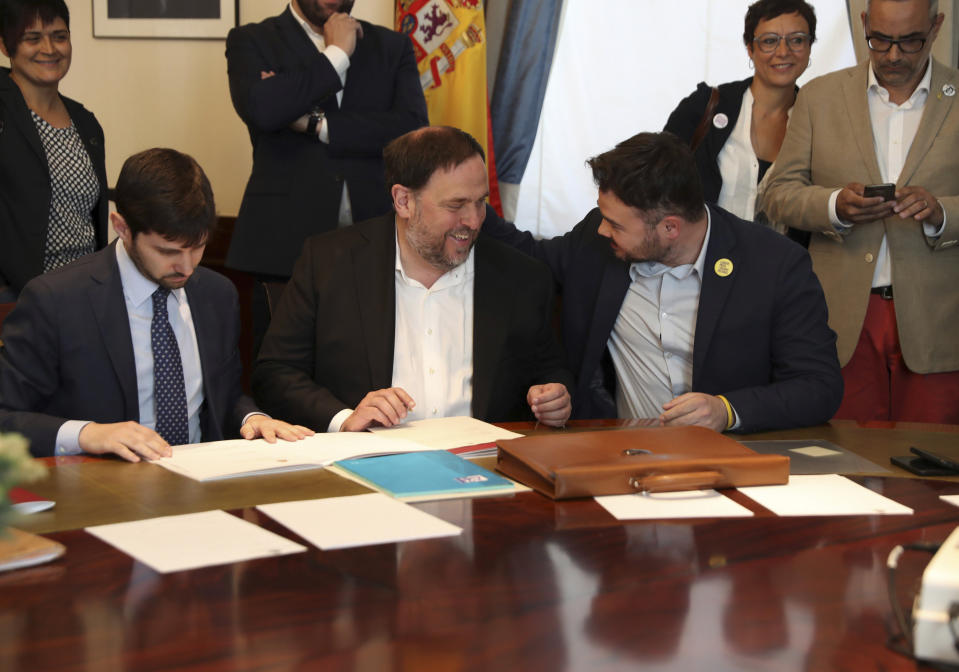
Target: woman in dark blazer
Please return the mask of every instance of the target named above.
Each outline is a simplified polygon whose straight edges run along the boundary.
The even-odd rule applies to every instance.
[[[749,79],[718,85],[718,100],[707,121],[708,125],[694,153],[706,200],[715,203],[744,219],[754,220],[758,184],[777,155],[785,134],[789,113],[795,101],[797,91],[796,82],[808,65],[811,45],[815,40],[816,18],[813,8],[802,0],[759,0],[749,7],[746,14],[743,38],[755,75]],[[706,114],[713,88],[703,81],[690,96],[682,100],[670,116],[664,129],[691,143],[698,127]]]
[[[13,301],[28,279],[60,266],[106,245],[108,208],[103,131],[95,117],[80,104],[59,94],[58,85],[69,69],[72,55],[69,28],[69,12],[63,0],[3,0],[0,4],[0,51],[10,58],[11,68],[0,68],[0,301]]]

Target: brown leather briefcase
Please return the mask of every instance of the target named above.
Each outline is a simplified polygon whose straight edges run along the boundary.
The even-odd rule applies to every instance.
[[[788,483],[789,457],[758,454],[731,438],[703,427],[656,427],[652,428],[537,435],[498,441],[497,470],[513,479],[529,486],[554,499],[563,499],[588,496],[779,484]]]

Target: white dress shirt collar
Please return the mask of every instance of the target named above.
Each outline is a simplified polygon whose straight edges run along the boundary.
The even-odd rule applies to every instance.
[[[910,109],[916,105],[924,103],[924,97],[928,94],[931,84],[931,65],[932,59],[929,58],[926,65],[925,74],[909,98],[898,107],[905,109]],[[871,61],[868,68],[867,81],[867,90],[872,91],[878,94],[883,103],[890,105],[896,105],[890,102],[890,98],[888,90],[878,83]]]

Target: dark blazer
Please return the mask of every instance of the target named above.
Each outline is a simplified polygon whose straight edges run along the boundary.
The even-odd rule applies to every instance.
[[[24,289],[16,306],[4,322],[0,352],[0,431],[22,432],[31,442],[31,452],[37,456],[52,456],[59,427],[68,419],[109,423],[139,419],[138,397],[134,353],[121,280],[113,245],[32,280]],[[242,418],[256,408],[241,391],[241,365],[237,347],[239,326],[237,293],[229,279],[200,266],[185,286],[194,324],[202,370],[205,403],[201,412],[201,429],[204,442],[238,436]]]
[[[389,141],[429,122],[411,42],[405,35],[361,21],[364,34],[350,59],[345,89],[328,59],[318,52],[288,8],[279,16],[231,30],[227,39],[227,56],[231,96],[236,111],[248,127],[253,147],[253,168],[241,205],[227,259],[228,267],[260,274],[289,276],[307,236],[337,228],[343,180],[347,181],[355,222],[389,212],[392,204],[384,184],[382,150]],[[287,126],[316,106],[325,109],[331,143],[324,144]],[[342,108],[337,104],[335,93],[343,87]],[[262,80],[262,71],[274,71],[276,75]]]
[[[267,333],[253,375],[254,396],[265,410],[295,422],[323,430],[339,410],[354,408],[368,392],[392,386],[395,315],[395,225],[391,214],[308,239]],[[532,418],[525,399],[530,385],[558,381],[572,390],[572,376],[562,367],[562,356],[551,327],[552,303],[551,278],[546,267],[495,241],[480,238],[475,249],[472,416],[492,422]]]
[[[9,284],[18,292],[32,278],[42,273],[44,252],[48,227],[51,195],[50,178],[46,156],[41,140],[19,88],[9,77],[9,69],[0,67],[0,285]],[[100,198],[91,215],[95,231],[97,249],[104,247],[107,242],[108,203],[103,130],[93,115],[77,102],[61,96],[76,127],[91,161],[100,186]]]
[[[742,432],[812,425],[828,421],[840,404],[843,387],[836,351],[836,335],[827,325],[827,312],[823,291],[811,267],[809,256],[801,247],[769,229],[738,218],[716,206],[709,206],[712,226],[707,251],[694,339],[692,391],[725,395],[740,416]],[[597,233],[602,217],[596,208],[567,235],[539,242],[488,211],[483,232],[525,251],[548,264],[562,292],[564,342],[568,355],[568,367],[578,376],[573,408],[576,417],[615,417],[614,384],[606,346],[630,283],[629,264],[614,257],[608,241]],[[713,269],[718,259],[729,259],[734,267],[729,277],[720,277]]]
[[[742,105],[742,98],[752,82],[752,77],[745,80],[718,85],[719,98],[714,115],[724,114],[729,122],[722,128],[718,128],[711,120],[706,134],[694,153],[697,169],[702,182],[705,201],[715,204],[721,192],[722,180],[718,165],[718,156],[736,124]],[[664,130],[675,134],[688,145],[692,137],[702,118],[711,95],[712,86],[700,81],[695,91],[681,101],[668,118]]]

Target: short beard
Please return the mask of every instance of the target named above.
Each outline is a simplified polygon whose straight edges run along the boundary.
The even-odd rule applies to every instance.
[[[324,16],[310,0],[300,0],[298,3],[299,7],[307,21],[317,27],[322,27],[330,16]],[[350,14],[355,0],[341,0],[340,6],[338,12]]]
[[[421,233],[422,214],[419,209],[407,225],[405,235],[407,242],[414,251],[426,262],[431,266],[446,273],[460,265],[468,258],[468,253],[461,261],[446,255],[445,248],[446,234],[441,238],[437,244],[431,241]],[[476,236],[474,235],[469,247],[471,251],[476,241]]]

